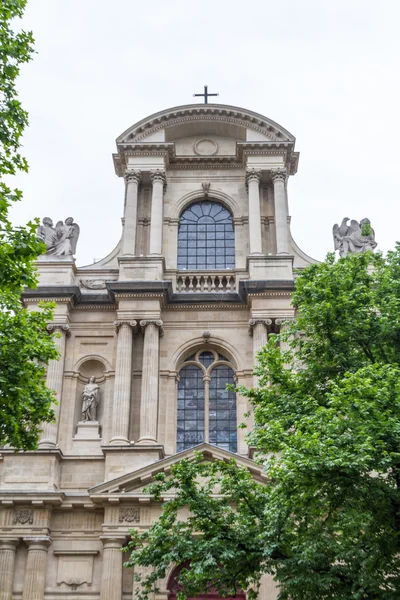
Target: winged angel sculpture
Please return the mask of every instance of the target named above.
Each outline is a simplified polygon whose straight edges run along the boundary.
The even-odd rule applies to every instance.
[[[375,238],[375,233],[371,226],[369,219],[365,218],[359,222],[355,220],[351,220],[349,226],[347,223],[350,218],[344,218],[340,226],[336,223],[333,227],[334,248],[339,251],[340,256],[343,257],[352,253],[360,253],[375,249],[377,245]]]
[[[65,221],[59,221],[54,229],[52,219],[45,217],[39,226],[37,232],[38,237],[46,244],[46,255],[63,256],[70,256],[76,254],[76,248],[80,230],[79,226],[72,217],[68,217]]]

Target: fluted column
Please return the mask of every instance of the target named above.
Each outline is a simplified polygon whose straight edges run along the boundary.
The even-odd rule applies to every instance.
[[[101,538],[103,543],[103,555],[102,568],[101,583],[100,600],[121,600],[122,594],[122,564],[123,556],[121,549],[125,541],[125,538],[107,538]]]
[[[257,361],[257,356],[263,346],[267,343],[268,339],[268,326],[272,325],[272,319],[260,319],[254,318],[249,320],[249,333],[253,338],[253,364],[255,368]],[[259,377],[255,376],[253,378],[254,386],[257,386]]]
[[[70,326],[67,324],[58,324],[54,323],[47,326],[47,331],[52,334],[56,333],[60,335],[54,336],[54,342],[59,351],[59,359],[49,361],[47,372],[46,383],[47,387],[55,391],[57,402],[53,407],[55,414],[55,422],[51,423],[44,423],[41,435],[39,441],[39,448],[55,448],[57,444],[57,438],[58,424],[63,385],[65,356],[66,339],[70,332]]]
[[[163,195],[166,185],[166,179],[165,172],[158,169],[150,172],[152,184],[151,222],[150,225],[150,240],[149,255],[161,255],[162,253],[163,216]]]
[[[0,540],[0,600],[12,600],[12,593],[14,574],[15,561],[16,549],[20,539],[10,539],[6,540]]]
[[[126,194],[124,216],[124,225],[122,243],[122,255],[135,255],[137,221],[138,190],[141,177],[141,170],[127,169],[125,172],[124,176],[126,184]]]
[[[159,338],[163,333],[163,324],[162,320],[141,320],[140,325],[144,332],[143,364],[142,371],[141,399],[140,420],[140,438],[138,443],[147,444],[153,444],[157,442],[158,402],[159,374]]]
[[[258,255],[262,254],[261,220],[260,199],[259,187],[261,176],[261,170],[252,168],[247,170],[246,175],[246,181],[248,192],[249,231],[250,251],[250,255]]]
[[[38,537],[25,540],[28,546],[28,550],[27,561],[25,571],[24,585],[23,589],[22,600],[43,600],[44,596],[46,571],[47,554],[51,539],[47,537]]]
[[[286,169],[277,169],[271,171],[271,176],[274,186],[274,196],[275,218],[276,238],[277,254],[289,254],[289,235],[288,216],[285,186],[286,176]]]
[[[288,317],[286,318],[279,318],[275,320],[275,324],[280,327],[279,328],[281,334],[286,333],[287,330],[294,321],[294,317]],[[282,351],[286,351],[290,349],[289,340],[281,340],[280,343],[280,347]]]
[[[133,328],[137,325],[137,321],[126,321],[120,320],[115,322],[118,335],[115,375],[114,392],[114,397],[112,411],[112,437],[109,444],[125,444],[129,443],[129,424],[131,397],[132,373]]]

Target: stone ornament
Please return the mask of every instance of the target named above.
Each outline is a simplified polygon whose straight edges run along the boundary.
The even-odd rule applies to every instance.
[[[204,331],[202,334],[203,339],[205,343],[208,343],[210,339],[211,335],[212,334],[208,331]]]
[[[119,522],[121,523],[125,522],[132,523],[134,522],[139,523],[140,521],[140,510],[139,508],[131,507],[123,507],[121,508],[120,509],[119,518]]]
[[[246,186],[248,187],[250,183],[254,181],[258,184],[259,184],[261,177],[262,173],[261,169],[250,168],[252,169],[247,169],[246,174]]]
[[[76,247],[80,232],[80,228],[78,224],[74,222],[73,218],[69,217],[64,221],[59,221],[54,229],[52,219],[45,217],[42,222],[42,224],[38,226],[37,232],[37,236],[46,246],[46,250],[45,255],[60,256],[73,256],[76,252]]]
[[[166,188],[166,176],[165,171],[159,169],[155,169],[150,171],[150,178],[152,182],[153,186],[156,181],[163,183],[162,184],[165,191]]]
[[[65,333],[68,337],[70,334],[70,326],[67,324],[63,324],[51,323],[46,326],[46,328],[47,332],[51,334],[56,332]]]
[[[196,141],[193,147],[194,153],[199,156],[211,156],[215,155],[218,151],[218,145],[216,141],[212,139],[208,138],[204,138]]]
[[[99,401],[99,392],[100,388],[96,381],[94,376],[91,376],[83,391],[82,396],[82,421],[97,421],[97,408]]]
[[[271,326],[273,322],[272,319],[267,318],[265,319],[256,319],[252,318],[254,319],[250,319],[248,323],[249,327],[249,335],[253,337],[253,329],[255,325],[261,324],[265,326],[267,328]]]
[[[117,320],[113,322],[116,329],[117,334],[119,333],[120,327],[124,326],[128,326],[134,329],[137,327],[137,321],[133,320],[132,321],[124,320]]]
[[[369,250],[372,251],[376,248],[377,244],[375,240],[375,232],[371,227],[370,220],[366,218],[363,219],[359,222],[355,220],[351,220],[349,226],[348,224],[349,218],[345,217],[342,221],[341,225],[335,224],[333,227],[334,249],[339,251],[340,256],[344,257],[349,254],[365,252]]]
[[[202,189],[205,197],[208,197],[210,189],[210,182],[203,182],[202,185]]]
[[[109,282],[116,281],[116,279],[80,279],[79,281],[82,287],[86,288],[91,290],[106,289],[106,284]]]
[[[126,184],[132,183],[133,182],[139,185],[141,178],[141,172],[140,170],[130,169],[126,169],[124,175],[124,177]]]
[[[271,179],[274,183],[277,181],[281,181],[285,182],[287,175],[286,169],[278,168],[279,169],[271,170],[270,173]]]
[[[163,336],[164,332],[163,326],[163,322],[160,318],[156,320],[140,320],[139,324],[143,332],[147,325],[154,325],[159,328],[160,334],[160,336]]]
[[[27,509],[19,509],[21,510],[16,510],[14,514],[13,523],[14,525],[18,524],[18,523],[23,525],[28,524],[32,525],[33,523],[33,510]]]

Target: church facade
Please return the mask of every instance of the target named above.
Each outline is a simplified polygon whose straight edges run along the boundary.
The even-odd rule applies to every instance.
[[[143,490],[158,471],[167,472],[173,463],[201,448],[206,460],[234,456],[261,482],[265,478],[246,443],[246,430],[237,429],[249,407],[241,395],[225,390],[228,382],[252,386],[258,384],[252,373],[256,355],[271,331],[277,331],[295,315],[290,299],[294,288],[294,271],[315,262],[300,250],[291,237],[288,204],[288,181],[296,172],[299,158],[293,136],[280,125],[250,110],[216,104],[196,104],[164,110],[133,125],[117,138],[117,151],[113,156],[116,175],[125,179],[125,198],[120,200],[123,223],[122,239],[108,256],[90,266],[76,267],[73,255],[80,231],[71,218],[53,228],[50,218],[41,227],[49,251],[38,261],[39,287],[24,294],[24,303],[34,310],[43,299],[57,302],[53,321],[48,328],[60,350],[60,359],[49,364],[46,383],[57,393],[56,423],[44,425],[38,451],[21,453],[8,449],[0,450],[0,600],[134,599],[132,572],[122,567],[124,558],[120,550],[132,527],[144,529],[157,519],[161,509]],[[159,600],[174,598],[173,574],[160,583]],[[262,600],[273,600],[277,595],[274,583],[265,576],[261,592]]]

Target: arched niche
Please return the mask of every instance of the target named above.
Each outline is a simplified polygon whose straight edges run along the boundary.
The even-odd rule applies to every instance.
[[[76,428],[78,422],[82,421],[82,394],[91,376],[95,377],[96,382],[100,387],[98,395],[97,418],[96,420],[102,425],[104,424],[105,406],[106,401],[105,394],[105,383],[106,381],[105,372],[109,370],[108,367],[109,366],[103,358],[91,356],[80,360],[76,366],[75,372],[78,372],[76,391],[76,396],[74,416],[74,427]]]

